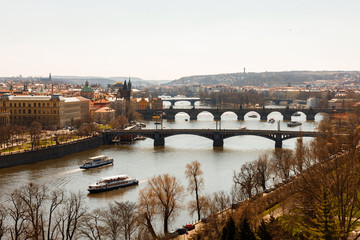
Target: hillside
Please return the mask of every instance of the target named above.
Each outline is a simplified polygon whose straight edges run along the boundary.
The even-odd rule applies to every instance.
[[[359,72],[327,71],[290,71],[288,72],[273,72],[251,73],[231,73],[227,74],[207,75],[201,75],[195,76],[183,77],[177,80],[172,81],[171,85],[195,84],[196,85],[211,85],[224,84],[232,86],[286,86],[290,83],[292,85],[303,85],[307,83],[312,83],[317,80],[333,80],[342,79],[345,77],[355,77],[359,81]]]

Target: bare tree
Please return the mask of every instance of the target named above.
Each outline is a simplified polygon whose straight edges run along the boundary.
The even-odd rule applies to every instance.
[[[32,147],[32,149],[38,145],[40,140],[41,135],[41,131],[42,127],[40,123],[38,122],[32,122],[29,128],[29,133],[31,141]]]
[[[0,240],[3,238],[7,230],[6,219],[7,215],[6,208],[2,205],[0,205]]]
[[[172,219],[176,215],[177,211],[181,209],[181,202],[184,196],[184,189],[182,185],[178,181],[175,177],[170,176],[167,174],[154,177],[149,180],[147,185],[144,190],[144,194],[147,198],[152,199],[153,203],[155,203],[157,213],[162,217],[163,223],[163,228],[164,234],[168,234],[168,230],[169,224]]]
[[[102,211],[99,209],[95,209],[92,213],[88,214],[85,214],[82,220],[81,224],[79,228],[80,231],[84,237],[90,240],[99,240],[103,239],[102,236],[104,236],[104,226],[101,225]]]
[[[130,240],[133,233],[135,232],[138,227],[137,214],[136,204],[128,201],[126,202],[115,202],[117,213],[119,217],[120,221],[120,229],[123,236],[125,240]]]
[[[291,172],[293,164],[293,156],[292,151],[288,149],[276,148],[273,153],[272,161],[275,174],[282,178],[283,179],[288,180],[290,177]]]
[[[249,162],[245,162],[247,163],[243,164],[239,172],[239,173],[234,172],[233,179],[234,183],[240,185],[240,189],[245,193],[246,193],[248,198],[252,198],[253,192],[256,186],[255,172],[255,168],[253,164]]]
[[[27,237],[33,239],[45,239],[44,221],[45,216],[44,216],[46,196],[46,191],[45,187],[30,183],[22,188],[19,196],[24,204],[24,209],[27,221],[29,223],[27,227]]]
[[[105,232],[105,236],[112,240],[115,240],[119,238],[120,234],[120,221],[119,216],[117,213],[116,207],[115,204],[109,204],[108,208],[102,212],[102,220],[104,224],[105,228],[104,230]]]
[[[266,189],[266,184],[270,177],[270,162],[267,155],[266,154],[262,154],[253,164],[254,164],[255,172],[255,180],[256,184],[264,190]]]
[[[55,214],[56,216],[56,211],[61,204],[63,203],[64,199],[64,192],[60,190],[56,190],[51,192],[49,197],[50,203],[50,205],[48,209],[48,215],[47,234],[47,240],[55,239],[57,238],[56,231],[58,226],[56,223],[53,227],[53,218]]]
[[[8,212],[10,220],[9,227],[10,236],[12,240],[16,240],[25,238],[24,234],[26,233],[26,228],[25,223],[26,225],[26,216],[25,205],[21,198],[21,193],[17,190],[16,190],[11,194],[10,199],[10,207],[8,207]]]
[[[156,201],[154,197],[148,198],[149,190],[145,189],[141,189],[139,193],[138,210],[139,216],[139,220],[145,227],[152,237],[153,240],[157,239],[157,235],[154,229],[153,224],[155,218],[156,212]]]
[[[76,233],[77,233],[79,226],[81,220],[86,212],[84,206],[84,201],[82,196],[79,192],[78,194],[71,193],[70,197],[67,198],[64,203],[62,211],[59,214],[59,219],[57,225],[62,238],[63,239],[69,240],[74,239]]]
[[[194,161],[190,164],[186,165],[185,175],[188,179],[189,181],[188,190],[191,194],[195,193],[196,202],[196,206],[198,218],[199,221],[201,218],[201,208],[200,204],[199,195],[201,191],[204,187],[204,181],[202,176],[200,175],[204,174],[200,168],[200,164],[198,161]]]

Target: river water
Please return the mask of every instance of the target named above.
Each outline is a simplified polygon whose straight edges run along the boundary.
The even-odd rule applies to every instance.
[[[255,136],[240,136],[224,139],[224,148],[213,148],[211,140],[202,137],[191,135],[178,135],[166,138],[164,147],[154,147],[152,139],[140,140],[130,144],[105,146],[57,159],[45,161],[34,164],[0,169],[0,188],[2,193],[0,198],[1,202],[6,202],[5,193],[10,193],[15,189],[30,182],[46,185],[50,190],[62,188],[66,191],[79,192],[85,196],[87,207],[93,209],[106,206],[113,201],[137,201],[139,191],[145,187],[148,179],[156,175],[167,173],[178,178],[186,190],[188,182],[184,173],[186,164],[196,160],[201,163],[205,186],[203,193],[211,193],[221,190],[231,192],[233,171],[238,171],[244,162],[256,160],[262,153],[270,153],[274,148],[275,142],[264,138]],[[138,186],[95,194],[88,194],[87,189],[88,184],[93,183],[100,177],[110,176],[124,174],[137,178],[140,182]],[[174,121],[163,121],[163,128],[190,128],[213,129],[217,126],[211,114],[204,112],[199,115],[196,121],[186,121],[189,117],[184,113],[179,113]],[[244,125],[249,129],[277,129],[278,123],[269,123],[245,116],[245,121],[238,121],[234,113],[226,113],[222,116],[221,129],[238,129]],[[78,166],[82,164],[88,157],[103,154],[114,158],[114,165],[91,170],[80,170]],[[282,120],[281,114],[274,112],[269,116],[280,122],[280,129],[311,131],[316,130],[317,123],[323,116],[317,115],[315,121],[307,121],[303,114],[299,117],[292,118],[303,122],[302,126],[289,128]],[[195,216],[189,216],[185,208],[169,229],[174,229],[193,220]],[[295,149],[296,139],[291,139],[283,142],[283,148]],[[147,128],[154,128],[161,125],[156,125],[151,121],[146,121]],[[184,203],[192,198],[189,194]],[[311,140],[309,137],[304,140]]]

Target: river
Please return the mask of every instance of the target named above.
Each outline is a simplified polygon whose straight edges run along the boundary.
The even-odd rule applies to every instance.
[[[106,206],[113,201],[137,201],[139,191],[145,187],[148,179],[156,175],[167,173],[177,178],[183,184],[185,191],[188,183],[184,173],[186,164],[196,160],[201,163],[205,186],[203,193],[211,193],[221,190],[229,192],[232,186],[232,180],[233,172],[239,170],[244,162],[256,160],[262,153],[270,153],[274,148],[274,142],[265,138],[254,136],[240,136],[224,139],[224,148],[213,148],[211,140],[193,135],[176,135],[165,139],[165,147],[154,147],[152,139],[140,140],[130,144],[105,146],[87,151],[73,154],[62,158],[40,162],[35,164],[0,169],[0,176],[1,202],[6,202],[5,193],[10,193],[15,189],[30,182],[46,185],[50,190],[62,188],[66,191],[79,192],[85,196],[87,207],[93,209]],[[110,176],[120,174],[127,174],[132,177],[136,177],[140,182],[138,186],[95,194],[88,194],[86,189],[89,184],[95,182],[99,177]],[[214,129],[216,125],[211,114],[207,113],[201,113],[196,121],[186,121],[189,117],[185,114],[179,113],[174,121],[163,121],[163,128],[189,128]],[[238,129],[244,125],[248,129],[277,129],[278,123],[269,123],[245,116],[245,121],[238,121],[234,113],[226,113],[222,116],[221,129]],[[303,114],[299,117],[293,117],[294,120],[300,120],[303,124],[299,127],[288,128],[279,113],[273,113],[268,117],[273,117],[280,125],[281,130],[295,130],[314,131],[322,115],[317,115],[315,121],[307,121]],[[114,158],[114,165],[90,170],[82,170],[78,168],[88,157],[103,154]],[[171,226],[170,230],[174,229],[193,220],[196,216],[189,216],[185,208]],[[283,142],[283,148],[295,149],[296,139],[291,139]],[[147,128],[156,128],[154,122],[146,121]],[[192,196],[188,195],[184,205]]]

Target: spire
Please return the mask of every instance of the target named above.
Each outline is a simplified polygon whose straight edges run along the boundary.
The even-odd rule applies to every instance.
[[[126,79],[123,85],[123,89],[126,90],[127,88],[127,84]]]
[[[128,88],[130,91],[132,86],[130,79],[129,77]]]
[[[52,81],[52,77],[50,72],[49,75],[49,81]]]
[[[86,79],[85,86],[89,86],[89,83]]]

